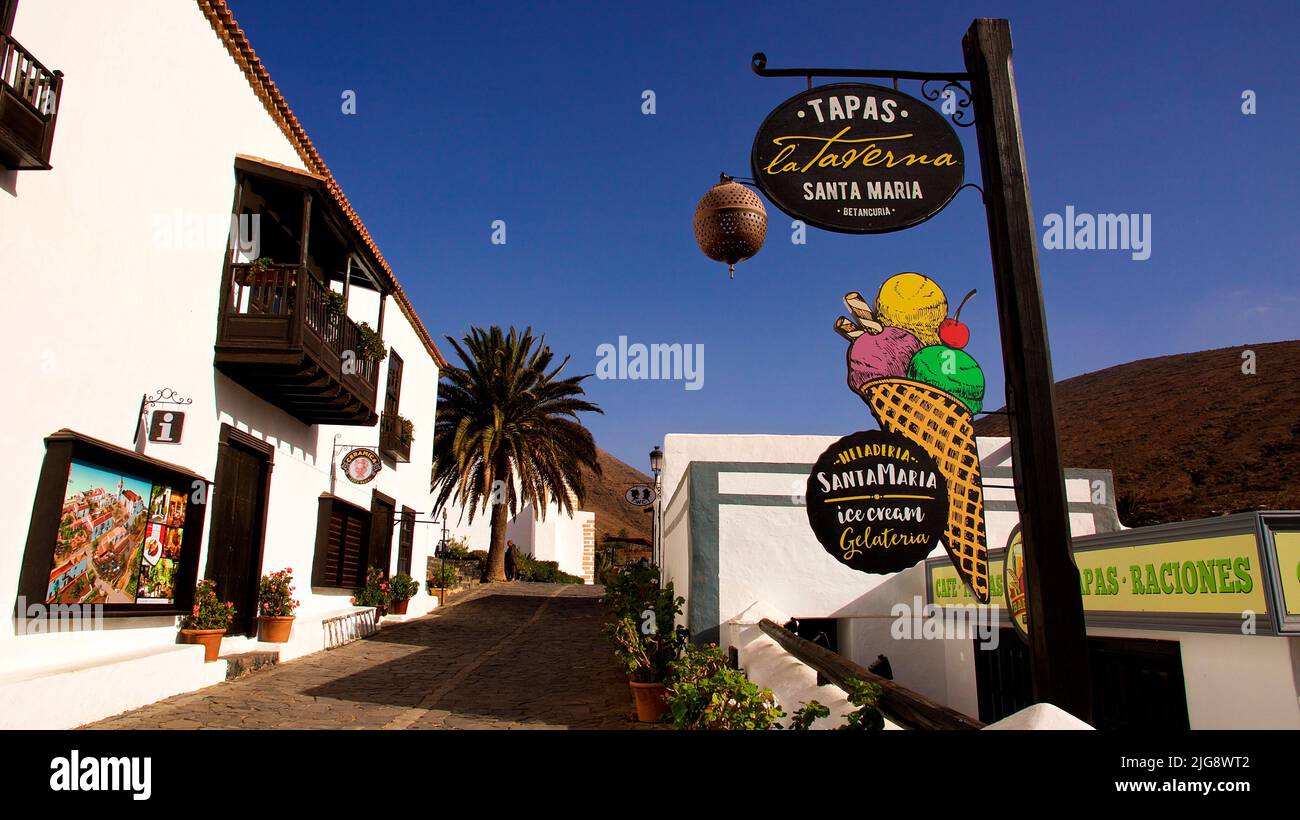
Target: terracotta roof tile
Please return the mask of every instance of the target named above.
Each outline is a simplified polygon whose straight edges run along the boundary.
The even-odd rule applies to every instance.
[[[431,355],[440,368],[446,367],[447,363],[398,282],[395,275],[366,227],[344,193],[253,49],[246,36],[235,20],[224,0],[197,0],[198,5],[229,52],[248,80],[252,89],[290,142],[309,171],[320,178],[337,206],[350,220],[377,261],[393,289],[392,295],[402,311],[410,321]]]

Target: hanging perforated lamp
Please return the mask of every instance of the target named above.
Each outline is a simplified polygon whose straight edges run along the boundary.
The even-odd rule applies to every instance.
[[[707,257],[729,265],[729,275],[734,278],[734,265],[754,256],[764,244],[767,226],[767,215],[761,200],[753,191],[723,173],[719,183],[713,186],[700,201],[693,216],[696,242]]]

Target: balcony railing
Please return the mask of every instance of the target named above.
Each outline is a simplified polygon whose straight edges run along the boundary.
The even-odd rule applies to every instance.
[[[216,365],[239,383],[309,423],[374,424],[379,365],[361,355],[361,329],[351,319],[332,309],[326,286],[312,274],[296,265],[235,263],[229,266],[226,294],[218,324]]]
[[[402,418],[398,415],[386,412],[381,415],[380,424],[380,453],[398,463],[410,463],[411,440],[405,436]]]
[[[61,72],[49,70],[9,35],[0,33],[0,165],[13,170],[50,169],[49,162],[63,79]]]

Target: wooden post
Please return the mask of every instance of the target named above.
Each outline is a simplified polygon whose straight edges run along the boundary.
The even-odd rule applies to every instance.
[[[1091,688],[1079,574],[1072,558],[1067,504],[1054,413],[1054,385],[1037,257],[1037,233],[1031,207],[1011,58],[1012,46],[1008,20],[975,19],[963,40],[966,67],[970,74],[1000,325],[1016,495],[1021,518],[1026,570],[1030,651],[1036,701],[1050,702],[1086,721],[1091,719]]]

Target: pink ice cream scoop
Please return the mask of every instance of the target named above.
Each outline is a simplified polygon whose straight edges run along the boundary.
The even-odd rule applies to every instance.
[[[879,333],[864,332],[854,339],[847,353],[849,387],[857,393],[865,383],[881,378],[905,378],[911,358],[922,348],[921,342],[909,332],[897,327],[887,326]]]

